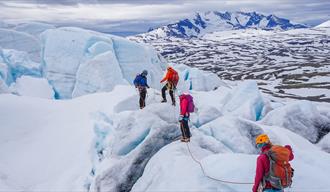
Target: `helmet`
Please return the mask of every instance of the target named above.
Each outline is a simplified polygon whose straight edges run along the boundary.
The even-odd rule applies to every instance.
[[[256,141],[257,146],[258,144],[269,143],[270,143],[269,137],[265,134],[259,134],[261,135],[257,136]]]
[[[148,75],[148,71],[147,70],[143,70],[143,73],[142,71],[141,75],[146,76]]]

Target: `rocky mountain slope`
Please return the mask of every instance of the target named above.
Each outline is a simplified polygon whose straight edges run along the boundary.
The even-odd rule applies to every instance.
[[[324,24],[314,28],[300,29],[296,29],[285,31],[269,31],[253,29],[235,30],[215,32],[205,34],[201,37],[188,39],[175,37],[153,38],[153,34],[148,33],[131,37],[129,39],[150,44],[156,49],[170,62],[185,64],[216,73],[220,77],[227,80],[238,81],[248,79],[253,79],[257,80],[263,92],[267,93],[276,97],[280,97],[330,102],[330,40],[330,29],[328,25]]]

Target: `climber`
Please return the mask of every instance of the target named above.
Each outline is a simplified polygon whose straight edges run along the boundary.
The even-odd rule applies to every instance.
[[[161,83],[165,81],[168,81],[162,89],[162,96],[163,100],[160,102],[167,102],[166,95],[166,90],[169,90],[169,93],[171,97],[173,107],[174,105],[175,107],[175,101],[174,92],[178,83],[179,79],[178,73],[171,67],[167,67],[167,72],[166,76],[159,82]]]
[[[284,188],[291,186],[293,174],[293,170],[290,165],[289,161],[293,160],[294,156],[292,151],[291,146],[287,145],[283,147],[278,145],[274,145],[270,142],[269,137],[265,134],[260,134],[256,139],[256,146],[261,152],[257,160],[256,172],[254,185],[252,191],[255,192],[263,191],[266,192],[284,192]]]
[[[188,93],[184,93],[179,96],[180,102],[180,115],[179,119],[182,136],[181,141],[184,142],[190,142],[191,133],[190,132],[188,123],[190,115],[190,113],[194,112],[194,106],[193,97]]]
[[[143,109],[145,106],[145,101],[147,93],[147,88],[150,88],[147,83],[147,78],[148,72],[147,70],[143,70],[143,72],[135,77],[134,82],[133,82],[136,88],[138,89],[140,97],[139,101],[140,109]]]

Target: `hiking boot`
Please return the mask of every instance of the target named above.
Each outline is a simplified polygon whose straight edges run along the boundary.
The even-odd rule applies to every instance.
[[[174,102],[171,103],[173,104],[171,105],[176,106],[176,103]]]
[[[181,142],[186,142],[186,138],[185,137],[181,137],[181,141],[180,139]]]
[[[164,99],[160,102],[162,103],[166,103],[167,101],[168,100]]]
[[[190,138],[186,138],[185,141],[186,142],[190,142]]]

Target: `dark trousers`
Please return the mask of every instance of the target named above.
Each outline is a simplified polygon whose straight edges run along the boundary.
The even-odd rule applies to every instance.
[[[189,130],[188,120],[184,119],[180,121],[180,126],[182,134],[182,137],[185,138],[189,138],[191,137],[190,128]]]
[[[169,93],[171,97],[172,103],[175,103],[174,93],[173,88],[174,90],[174,86],[169,83],[167,83],[162,89],[162,96],[163,100],[167,100],[166,97],[166,90],[169,90]]]
[[[141,109],[145,107],[145,102],[147,91],[145,88],[141,88],[143,89],[139,89],[140,97],[139,101],[140,107]]]

